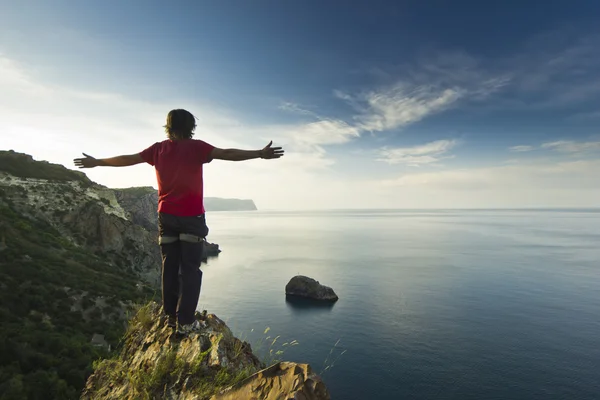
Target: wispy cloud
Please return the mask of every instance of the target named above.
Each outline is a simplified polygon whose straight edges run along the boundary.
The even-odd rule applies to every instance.
[[[394,148],[384,147],[378,151],[379,158],[376,160],[392,164],[404,164],[410,166],[419,166],[438,163],[444,156],[451,149],[457,144],[457,140],[438,140],[424,145],[409,147]]]
[[[393,179],[379,181],[382,186],[427,187],[442,190],[483,190],[501,188],[563,189],[600,190],[600,183],[597,178],[596,171],[600,170],[600,160],[578,160],[574,161],[530,163],[489,167],[477,167],[418,173],[407,173]]]
[[[352,119],[361,132],[380,132],[400,129],[423,120],[428,117],[456,107],[462,103],[482,101],[501,90],[511,82],[511,74],[487,71],[478,65],[478,60],[467,54],[459,52],[439,52],[407,65],[401,66],[394,72],[385,74],[390,82],[376,89],[358,93],[351,93],[339,90],[334,91],[334,95],[351,106],[356,112]],[[396,79],[391,78],[396,74]]]
[[[410,87],[404,84],[399,84],[391,88],[381,91],[368,93],[363,99],[367,105],[363,112],[356,117],[360,129],[366,131],[382,131],[399,128],[421,120],[427,116],[440,112],[450,107],[460,99],[466,92],[459,88],[449,88],[441,89],[423,86],[419,87]]]
[[[547,142],[541,145],[541,148],[548,149],[560,152],[567,153],[583,153],[596,151],[600,151],[600,141],[579,142],[562,140],[562,141]]]
[[[295,144],[305,148],[314,148],[319,153],[324,154],[325,150],[321,146],[329,145],[344,144],[360,136],[361,132],[359,128],[340,119],[324,117],[293,102],[283,102],[277,107],[281,110],[311,117],[317,121],[296,123],[279,126],[267,127],[268,130],[276,130],[280,132],[284,132],[284,136],[293,141]]]
[[[307,109],[293,102],[286,101],[281,103],[278,107],[278,109],[285,111],[299,114],[306,115],[314,117],[318,119],[322,119],[319,115],[314,112]]]
[[[511,147],[508,149],[512,152],[529,152],[534,150],[535,148],[534,146],[526,145],[518,145],[516,146]]]
[[[331,145],[347,143],[351,140],[360,136],[360,130],[356,127],[349,124],[342,120],[330,119],[324,119],[319,121],[299,124],[292,124],[281,126],[264,127],[265,129],[283,132],[284,136],[292,140],[296,143],[301,145],[314,146]]]
[[[585,141],[563,140],[557,140],[559,141],[546,142],[536,146],[530,145],[519,145],[508,148],[512,152],[530,152],[536,150],[543,150],[550,151],[577,156],[584,156],[587,154],[600,151],[600,141]]]
[[[463,93],[460,88],[451,88],[443,89],[425,86],[413,86],[404,83],[359,95],[351,95],[336,90],[335,96],[352,105],[357,113],[347,121],[323,116],[292,102],[284,102],[278,108],[282,110],[312,117],[316,121],[283,125],[270,128],[282,132],[283,136],[291,140],[297,145],[305,148],[313,148],[320,152],[324,152],[323,146],[344,144],[358,138],[365,132],[380,132],[407,126],[437,112],[444,110],[460,99]],[[415,159],[415,163],[424,161],[425,157]]]

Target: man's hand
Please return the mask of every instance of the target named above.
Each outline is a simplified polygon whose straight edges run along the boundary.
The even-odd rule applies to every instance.
[[[123,155],[109,158],[97,159],[88,155],[84,153],[85,158],[79,158],[74,160],[75,165],[81,168],[93,168],[98,166],[117,167],[124,167],[139,164],[144,162],[140,154]]]
[[[100,164],[99,160],[84,153],[82,153],[85,157],[86,158],[82,158],[74,159],[74,161],[75,165],[80,168],[93,168],[100,165]]]
[[[209,160],[216,159],[231,161],[243,161],[260,158],[265,159],[274,159],[282,157],[284,153],[281,147],[272,147],[272,140],[267,146],[260,150],[251,150],[227,149],[213,148],[209,156]]]
[[[271,140],[268,145],[263,148],[260,152],[260,158],[265,159],[276,159],[282,157],[284,154],[284,150],[280,147],[271,147],[273,142]]]

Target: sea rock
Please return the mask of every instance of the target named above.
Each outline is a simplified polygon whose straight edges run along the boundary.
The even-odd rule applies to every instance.
[[[338,297],[331,287],[322,285],[317,281],[309,277],[298,275],[290,280],[286,286],[285,290],[287,296],[294,296],[326,301],[337,301]]]
[[[253,353],[250,344],[235,337],[225,323],[214,314],[198,313],[196,317],[203,326],[200,331],[191,334],[186,338],[177,337],[166,325],[166,321],[158,304],[150,303],[140,309],[132,320],[123,341],[123,348],[118,356],[95,364],[95,371],[88,379],[81,396],[82,400],[125,399],[147,398],[152,399],[194,400],[201,399],[223,400],[288,399],[329,400],[330,396],[325,385],[319,377],[313,373],[309,365],[286,362],[281,362],[267,368]]]
[[[218,256],[218,255],[221,251],[218,244],[205,241],[204,242],[204,253],[203,253],[205,257],[213,257]]]
[[[229,400],[252,399],[270,400],[285,399],[322,400],[329,400],[330,396],[326,387],[321,378],[312,372],[311,367],[307,364],[300,364],[289,362],[281,362],[257,373],[236,385],[212,397],[211,400]]]

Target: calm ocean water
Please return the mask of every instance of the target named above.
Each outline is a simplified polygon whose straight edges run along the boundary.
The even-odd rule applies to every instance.
[[[310,363],[318,373],[345,350],[334,365],[322,375],[335,399],[600,399],[600,211],[377,211],[290,212],[209,213],[210,240],[219,243],[224,253],[203,267],[204,275],[199,309],[208,309],[227,321],[233,332],[254,342],[266,336],[281,336],[277,344],[296,339],[300,345],[287,348],[283,359]],[[300,272],[333,287],[341,299],[332,307],[314,307],[286,302],[284,288],[289,279]]]

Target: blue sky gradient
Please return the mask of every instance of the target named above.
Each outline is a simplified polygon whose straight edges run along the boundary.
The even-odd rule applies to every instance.
[[[181,1],[167,2],[131,0],[126,2],[28,1],[3,3],[0,14],[0,127],[3,146],[66,165],[82,151],[97,150],[97,157],[138,151],[163,138],[162,121],[170,108],[187,107],[200,118],[197,136],[221,147],[259,147],[272,138],[289,152],[279,165],[251,161],[248,167],[221,164],[207,169],[207,194],[253,198],[265,208],[444,207],[591,206],[599,205],[600,137],[600,3],[593,1],[531,1],[524,4],[474,1],[383,2]],[[127,171],[91,170],[89,176],[111,187],[154,183],[152,173],[140,166]],[[24,135],[35,136],[34,140],[17,140]]]

